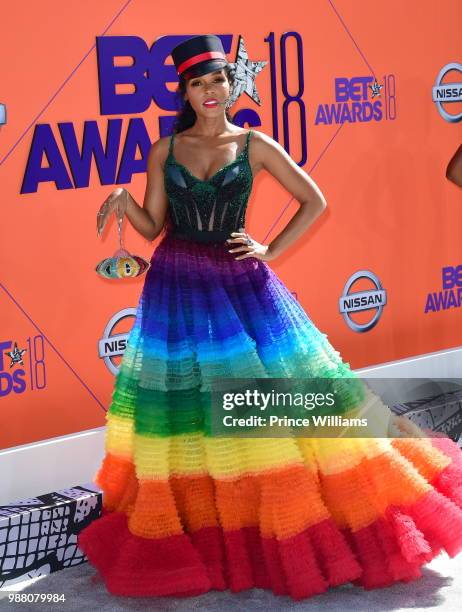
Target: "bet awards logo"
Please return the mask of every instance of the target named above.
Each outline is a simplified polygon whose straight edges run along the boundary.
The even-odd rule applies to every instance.
[[[446,266],[441,269],[441,290],[432,292],[427,295],[424,311],[425,315],[431,312],[438,312],[462,307],[462,264],[457,266]]]
[[[0,398],[4,398],[12,394],[21,394],[27,391],[38,391],[44,389],[47,385],[47,378],[44,337],[40,334],[30,337],[28,337],[21,341],[11,339],[0,341]]]
[[[371,330],[378,322],[383,312],[383,308],[387,302],[386,292],[382,287],[381,283],[376,275],[369,271],[365,270],[360,270],[353,274],[346,283],[339,301],[339,310],[348,326],[354,331],[359,332],[365,332]],[[356,322],[351,318],[351,313],[362,311],[372,311],[374,313],[369,322],[362,324]],[[366,279],[372,283],[375,288],[355,292],[351,291],[353,285],[362,279]]]
[[[111,319],[106,326],[102,337],[98,342],[98,351],[99,357],[103,359],[108,369],[114,376],[118,374],[119,367],[115,361],[115,357],[122,357],[126,347],[128,338],[130,332],[115,333],[115,329],[121,322],[130,317],[136,317],[136,308],[126,308],[116,313]]]
[[[24,367],[14,367],[17,366],[24,366],[24,354],[27,349],[21,349],[15,341],[14,346],[12,341],[0,342],[0,397],[4,397],[12,393],[23,393],[26,389],[26,384],[25,379],[26,373]],[[5,357],[9,357],[10,360],[8,368]]]
[[[462,101],[462,71],[462,64],[456,62],[452,62],[445,65],[438,74],[435,84],[432,89],[432,99],[436,104],[437,109],[442,118],[446,121],[451,123],[455,123],[462,120],[462,112],[452,114],[448,111],[450,104]],[[458,72],[459,82],[443,82],[447,75],[453,71]]]
[[[327,125],[349,123],[359,123],[386,120],[394,120],[396,116],[396,104],[395,81],[394,74],[384,75],[384,83],[380,84],[371,76],[355,76],[350,78],[338,77],[334,79],[334,101],[329,103],[321,102],[316,109],[315,125],[323,124]],[[383,87],[385,96],[381,100]]]
[[[58,190],[85,188],[89,187],[93,162],[98,169],[97,175],[103,185],[130,183],[134,174],[146,172],[146,161],[153,138],[148,134],[151,123],[150,116],[143,117],[154,102],[159,112],[158,119],[160,136],[171,133],[176,118],[172,111],[178,111],[176,93],[167,85],[179,82],[174,63],[167,63],[173,47],[189,37],[188,35],[166,35],[158,37],[149,47],[144,39],[137,36],[96,36],[97,83],[93,89],[99,93],[100,116],[110,116],[104,129],[103,124],[95,119],[86,119],[81,127],[80,120],[59,122],[55,125],[41,122],[35,125],[20,193],[36,193],[41,183],[54,182]],[[256,84],[256,78],[269,61],[250,59],[243,37],[239,35],[235,61],[230,63],[234,71],[234,84],[230,100],[230,104],[245,94],[252,106],[239,109],[233,117],[236,122],[242,124],[248,122],[254,125],[261,125],[261,120],[253,105],[262,105]],[[230,52],[234,34],[220,35],[226,53]],[[130,93],[120,92],[120,88],[128,84],[134,88]],[[119,65],[119,58],[130,58],[131,64]],[[81,150],[77,144],[81,131],[82,135]]]

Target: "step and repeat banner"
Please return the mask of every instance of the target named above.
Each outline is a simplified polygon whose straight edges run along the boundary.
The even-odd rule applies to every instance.
[[[96,211],[115,187],[125,186],[141,206],[146,184],[146,161],[151,144],[171,131],[176,110],[174,95],[178,79],[169,53],[175,45],[192,35],[210,33],[220,36],[229,60],[236,64],[240,95],[231,108],[234,123],[264,132],[279,142],[320,187],[329,206],[302,238],[270,265],[353,369],[462,345],[462,190],[447,177],[447,167],[462,141],[462,51],[460,43],[462,4],[459,0],[375,0],[317,0],[276,3],[234,1],[224,13],[208,0],[197,6],[181,0],[174,5],[143,0],[8,2],[2,9],[0,85],[0,177],[2,190],[0,296],[0,449],[103,426],[115,377],[146,277],[117,280],[104,279],[95,272],[95,265],[119,247],[116,219],[110,219],[101,238],[96,235]],[[247,230],[258,242],[271,242],[297,210],[298,204],[274,177],[263,170],[256,176],[247,214]],[[127,249],[149,260],[160,239],[150,244],[125,221],[122,236]]]

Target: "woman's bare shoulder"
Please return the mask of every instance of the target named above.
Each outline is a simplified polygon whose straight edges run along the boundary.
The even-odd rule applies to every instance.
[[[265,166],[265,163],[269,156],[271,157],[276,154],[283,155],[287,155],[284,148],[275,140],[264,132],[252,128],[251,145],[251,155],[253,163],[257,169]]]
[[[171,136],[165,136],[163,137],[159,137],[151,146],[148,157],[148,167],[154,164],[156,165],[160,163],[163,168],[165,162],[168,155],[170,140]]]
[[[271,137],[265,133],[261,131],[252,128],[248,131],[252,131],[252,140],[259,142],[264,143],[270,146],[280,146],[278,142],[276,141]]]

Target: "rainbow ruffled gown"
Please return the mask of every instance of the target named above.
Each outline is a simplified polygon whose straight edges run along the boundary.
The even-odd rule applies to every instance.
[[[165,166],[165,186],[169,199],[170,227],[153,254],[107,414],[106,454],[94,481],[103,489],[103,514],[79,534],[79,546],[102,577],[110,593],[126,596],[192,596],[214,589],[236,592],[256,587],[301,600],[347,582],[370,589],[419,578],[422,566],[443,550],[452,557],[462,549],[462,452],[449,438],[255,438],[210,436],[204,424],[204,396],[214,377],[257,378],[352,377],[352,371],[267,264],[253,257],[237,260],[224,241],[244,225],[246,205],[253,181],[248,155],[250,131],[244,148],[236,159],[207,180],[200,180],[174,158],[172,138]],[[390,414],[385,405],[379,418]]]

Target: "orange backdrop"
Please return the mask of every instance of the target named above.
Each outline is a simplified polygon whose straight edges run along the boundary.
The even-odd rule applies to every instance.
[[[174,44],[172,37],[209,33],[223,36],[230,61],[235,61],[240,35],[250,60],[267,62],[254,80],[261,104],[244,92],[232,108],[245,122],[277,139],[317,182],[327,199],[328,208],[302,238],[271,265],[343,357],[355,368],[462,345],[461,290],[462,191],[444,177],[447,163],[462,140],[461,101],[437,105],[432,97],[439,73],[447,64],[460,62],[460,31],[462,4],[457,0],[375,0],[312,0],[308,2],[234,2],[227,6],[205,0],[198,5],[181,0],[173,4],[145,0],[47,1],[9,4],[2,10],[0,102],[7,118],[0,130],[0,172],[2,191],[0,301],[0,405],[3,425],[0,431],[0,449],[101,426],[110,401],[115,368],[134,317],[121,314],[111,333],[123,336],[111,345],[99,344],[112,316],[137,305],[145,277],[121,281],[104,280],[95,273],[94,265],[117,249],[117,226],[112,218],[102,238],[96,238],[95,214],[115,185],[123,184],[142,205],[145,186],[145,156],[141,148],[130,154],[126,142],[133,143],[133,132],[146,130],[151,143],[163,134],[163,121],[175,112],[165,102],[177,83],[166,83],[158,64],[151,66],[150,98],[144,108],[103,108],[102,99],[107,93],[102,53],[116,36],[146,51]],[[298,205],[272,176],[263,171],[256,177],[247,215],[247,231],[260,242],[271,241],[294,213]],[[362,269],[370,272],[380,281],[383,303],[376,325],[360,334],[347,322],[368,323],[378,307],[341,316],[339,301],[351,276]],[[79,162],[85,128],[98,135],[103,149],[109,146],[115,177],[97,171],[95,160],[90,158],[87,175]],[[123,225],[126,248],[149,259],[156,244],[145,241],[129,224]],[[126,155],[131,156],[132,177],[116,181]],[[376,289],[369,279],[359,279],[349,292]],[[461,68],[449,71],[443,82],[462,83]],[[110,121],[121,129],[118,140],[106,141]],[[114,94],[133,94],[133,84],[117,84]],[[134,59],[120,55],[113,65],[130,67]],[[41,148],[44,142],[53,154],[51,162]],[[111,354],[105,361],[98,348],[102,346]],[[43,179],[34,185],[34,170]]]

